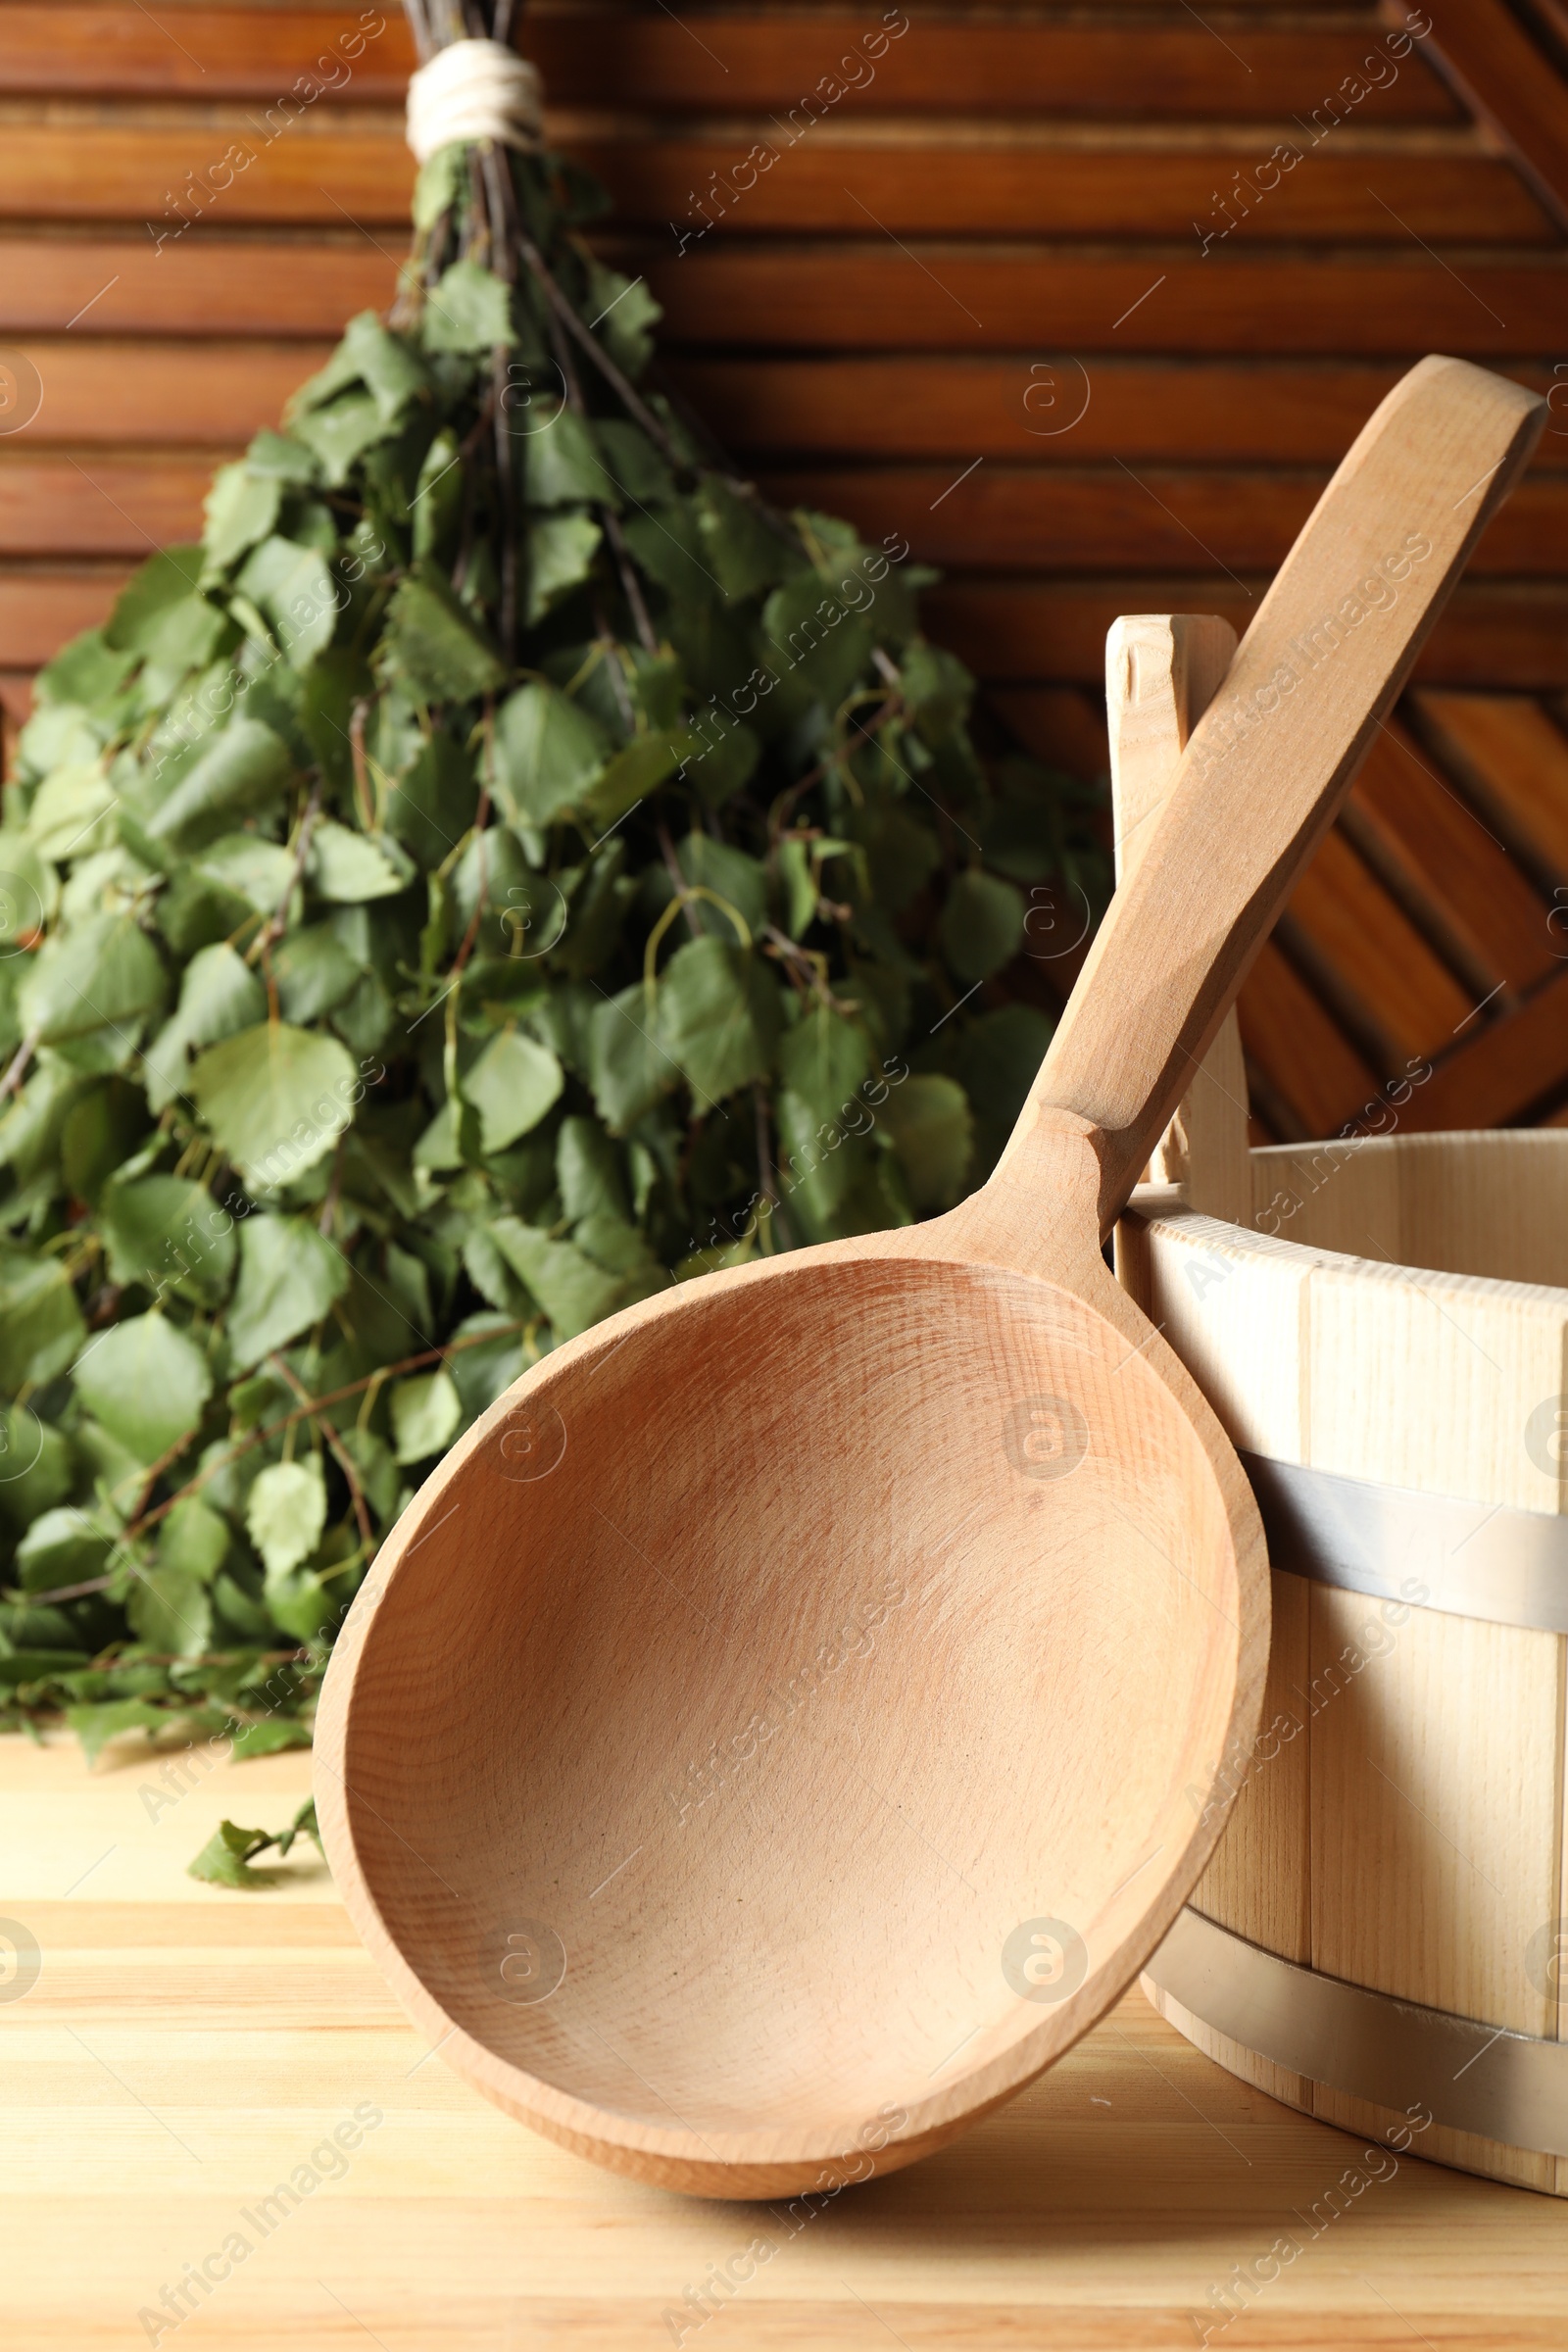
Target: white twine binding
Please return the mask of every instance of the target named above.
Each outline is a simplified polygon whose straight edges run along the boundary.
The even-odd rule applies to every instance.
[[[534,67],[502,43],[476,38],[458,41],[441,49],[411,77],[407,105],[407,141],[420,165],[441,148],[452,143],[489,139],[533,153],[543,146],[542,84]]]

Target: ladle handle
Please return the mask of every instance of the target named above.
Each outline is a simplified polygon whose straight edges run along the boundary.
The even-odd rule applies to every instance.
[[[1544,421],[1544,403],[1532,392],[1458,360],[1427,357],[1379,405],[1332,478],[1258,609],[1219,691],[1194,732],[1140,859],[1112,900],[996,1178],[997,1183],[1043,1111],[1067,1110],[1090,1122],[1101,1166],[1100,1230],[1108,1233],[1300,872],[1311,858],[1481,531],[1525,466]]]

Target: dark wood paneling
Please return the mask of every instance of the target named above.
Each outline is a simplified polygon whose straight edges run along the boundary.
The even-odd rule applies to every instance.
[[[930,627],[986,680],[1080,683],[1102,689],[1104,636],[1112,619],[1126,612],[1220,612],[1241,631],[1246,627],[1267,581],[1251,580],[1252,600],[1247,601],[1224,579],[1189,574],[1109,581],[952,582],[931,591],[924,603]],[[1568,581],[1526,588],[1460,586],[1420,656],[1415,675],[1430,683],[1511,687],[1545,692],[1568,688]]]
[[[150,245],[155,235],[172,240],[153,252],[166,265],[177,236],[182,242],[208,234],[217,223],[341,225],[346,216],[405,235],[415,173],[413,157],[395,130],[299,125],[269,138],[266,129],[232,119],[172,127],[96,125],[87,139],[63,139],[55,125],[7,125],[0,146],[0,215],[13,221],[143,220]]]
[[[984,461],[974,470],[956,476],[950,466],[768,473],[764,482],[779,504],[840,513],[872,538],[904,532],[921,558],[949,566],[1114,572],[1144,568],[1162,570],[1201,562],[1240,574],[1273,570],[1283,561],[1328,478],[1326,472],[1282,474],[1149,467],[1056,473]],[[1531,480],[1516,491],[1485,534],[1470,562],[1469,576],[1559,576],[1568,543],[1568,477]]]
[[[1164,254],[1041,252],[978,255],[960,248],[926,246],[917,256],[887,237],[858,248],[670,255],[632,251],[666,312],[667,331],[677,342],[788,349],[1017,351],[1030,354],[1113,351],[1423,356],[1431,348],[1480,356],[1516,352],[1522,339],[1568,312],[1568,262],[1500,260],[1462,252],[1449,264],[1418,249],[1367,258]]]
[[[163,10],[129,6],[0,5],[0,86],[9,94],[169,98],[176,96],[209,103],[230,98],[270,101],[318,65],[318,81],[332,85],[334,102],[401,104],[416,57],[398,0],[367,10],[347,5],[325,9],[186,7],[174,0]],[[358,29],[366,35],[360,55],[349,58],[338,44]]]
[[[1097,355],[1088,369],[1050,345],[1051,359],[966,357],[713,359],[683,355],[670,365],[672,377],[731,447],[764,463],[822,453],[886,462],[902,458],[1001,456],[1048,466],[1174,458],[1190,463],[1335,465],[1404,368],[1400,362],[1337,363],[1331,360],[1120,358]],[[1541,363],[1506,357],[1488,364],[1544,394],[1558,380]],[[1535,466],[1568,468],[1567,415],[1543,436]]]
[[[937,147],[910,125],[906,146],[857,144],[850,133],[791,150],[774,134],[777,162],[731,177],[750,150],[733,136],[687,140],[649,138],[575,141],[574,150],[606,184],[621,220],[698,241],[781,232],[865,235],[868,214],[903,236],[977,235],[1171,240],[1198,257],[1202,232],[1252,245],[1318,239],[1387,246],[1397,233],[1389,207],[1421,238],[1477,245],[1559,245],[1561,234],[1508,163],[1489,157],[1399,148],[1306,157],[1231,230],[1238,208],[1219,201],[1261,158],[1229,142],[1171,150],[1124,143],[1104,132],[1096,146],[980,143]]]
[[[1556,968],[1546,925],[1546,903],[1503,846],[1459,794],[1449,773],[1396,721],[1379,732],[1353,788],[1346,818],[1360,846],[1387,870],[1414,884],[1436,912],[1437,922],[1474,963],[1485,994],[1498,981],[1518,990],[1544,981]]]
[[[1392,1067],[1405,1055],[1437,1054],[1451,1042],[1455,1027],[1472,1010],[1473,1001],[1341,832],[1331,831],[1290,901],[1290,922],[1335,980],[1331,998],[1342,991],[1363,1033],[1390,1048],[1377,1057]]]
[[[1304,1136],[1332,1134],[1375,1096],[1382,1081],[1341,1032],[1276,945],[1267,941],[1253,964],[1239,1004],[1239,1018],[1247,1054],[1299,1118]]]
[[[1433,348],[1511,358],[1530,329],[1568,311],[1568,261],[1462,257],[1463,283],[1426,255],[1314,261],[1064,253],[1059,250],[995,255],[927,246],[917,258],[887,238],[860,246],[652,256],[643,248],[617,257],[646,271],[666,312],[666,336],[677,343],[803,350],[1004,351],[1042,357],[1065,351],[1420,355]],[[144,229],[132,238],[0,238],[0,333],[93,333],[324,335],[358,308],[390,300],[403,242],[345,227],[293,243],[266,235],[234,241],[208,224],[157,253]]]
[[[8,669],[30,671],[42,666],[69,638],[103,621],[132,566],[121,563],[73,570],[0,572],[0,657]]]
[[[18,347],[38,372],[43,400],[35,420],[10,444],[15,453],[41,442],[115,446],[231,446],[245,442],[258,428],[275,423],[289,395],[331,354],[332,342],[179,342],[171,344],[92,341],[80,331],[57,340],[29,338]]]
[[[203,500],[211,480],[213,458],[208,453],[192,460],[128,463],[90,453],[86,458],[18,462],[9,455],[0,459],[0,558],[111,554],[137,557],[171,541],[187,541],[201,536]]]
[[[1068,469],[1121,458],[1141,470],[1144,460],[1332,467],[1402,369],[1397,363],[1348,365],[1310,361],[1096,360],[1087,376],[1070,363],[927,357],[891,359],[678,360],[667,372],[733,453],[774,468],[796,457],[875,460],[997,457]],[[71,335],[22,338],[18,346],[40,372],[45,403],[28,439],[71,443],[234,444],[276,417],[291,390],[328,356],[332,344],[279,341],[90,339],[94,312]],[[1534,469],[1568,470],[1567,427],[1544,435]],[[1554,379],[1542,365],[1508,359],[1498,370],[1548,391]]]
[[[1207,561],[1245,575],[1277,567],[1305,520],[1322,485],[1316,477],[1155,470],[1059,475],[997,466],[956,480],[946,468],[763,475],[763,488],[785,509],[802,506],[841,514],[872,539],[906,536],[917,558],[955,568],[1070,569],[1085,574],[1170,570],[1185,561]],[[135,546],[140,535],[185,537],[197,532],[213,459],[28,457],[22,437],[8,450],[0,446],[0,557],[111,552]],[[1568,537],[1568,479],[1546,479],[1524,485],[1487,532],[1470,564],[1471,577],[1555,574]]]
[[[144,231],[133,238],[0,237],[0,336],[75,333],[84,341],[96,335],[192,335],[336,338],[349,316],[368,307],[387,307],[393,298],[404,239],[375,241],[347,227],[335,237],[316,235],[308,243],[267,239],[236,241],[197,232],[158,254]]]
[[[1568,967],[1517,1010],[1500,1020],[1480,1027],[1449,1054],[1431,1081],[1416,1090],[1400,1117],[1407,1128],[1423,1131],[1494,1126],[1514,1122],[1568,1081]]]
[[[962,11],[910,12],[907,30],[873,61],[863,50],[883,12],[808,8],[664,14],[654,10],[594,10],[528,20],[521,44],[539,66],[554,104],[680,112],[788,111],[859,46],[858,86],[839,103],[858,111],[1288,122],[1297,114],[1309,119],[1382,38],[1376,24],[1258,23],[1221,42],[1198,20],[1172,9],[1128,24],[1042,22],[1029,10],[963,19]],[[0,7],[0,85],[13,92],[272,97],[309,70],[334,32],[360,21],[360,11],[171,8],[164,14],[108,8]],[[1462,112],[1416,50],[1360,110],[1381,124],[1460,122]],[[387,24],[355,66],[348,97],[400,99],[413,60],[398,8],[390,3],[367,14]]]
[[[1437,24],[1431,63],[1453,86],[1462,103],[1489,124],[1562,224],[1568,225],[1568,92],[1556,74],[1543,71],[1541,54],[1516,14],[1501,0],[1464,0],[1464,6],[1445,8]],[[1396,12],[1391,0],[1385,0],[1384,15],[1392,21]]]
[[[1568,887],[1568,739],[1534,699],[1435,694],[1421,697],[1418,706],[1429,734],[1450,767],[1463,774],[1473,797],[1495,828],[1518,852],[1536,863],[1547,888]]]

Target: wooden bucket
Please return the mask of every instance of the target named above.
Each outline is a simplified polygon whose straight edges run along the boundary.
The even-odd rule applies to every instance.
[[[1366,2135],[1420,2118],[1419,2153],[1510,2182],[1568,2195],[1568,1889],[1564,1886],[1564,1729],[1568,1645],[1568,1130],[1377,1137],[1250,1152],[1251,1229],[1191,1207],[1175,1188],[1143,1190],[1119,1236],[1122,1278],[1200,1383],[1249,1468],[1269,1534],[1275,1624],[1263,1730],[1249,1756],[1223,1759],[1222,1779],[1247,1782],[1214,1858],[1144,1982],[1161,2013],[1219,2064],[1291,2105]]]
[[[1435,1135],[1398,1132],[1431,1067],[1413,1064],[1336,1142],[1248,1151],[1247,1077],[1234,1014],[1221,1030],[1118,1233],[1117,1271],[1206,1395],[1252,1478],[1269,1539],[1275,1623],[1262,1730],[1249,1754],[1216,1760],[1220,1795],[1241,1788],[1213,1859],[1143,1982],[1157,2006],[1198,2047],[1249,2082],[1320,2119],[1499,2180],[1568,2196],[1568,1886],[1563,1882],[1568,1655],[1568,1129]],[[1120,866],[1135,858],[1188,729],[1225,669],[1231,633],[1212,619],[1144,615],[1118,621],[1107,645],[1107,696]]]

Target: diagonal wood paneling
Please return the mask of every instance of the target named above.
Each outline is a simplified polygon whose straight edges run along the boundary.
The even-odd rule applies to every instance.
[[[615,204],[604,235],[664,303],[666,372],[777,496],[832,506],[944,566],[930,623],[982,676],[998,713],[1040,753],[1085,774],[1104,763],[1099,689],[1104,627],[1119,610],[1220,610],[1242,627],[1327,473],[1388,385],[1426,349],[1456,350],[1558,395],[1564,414],[1422,657],[1415,690],[1375,748],[1342,822],[1247,986],[1242,1012],[1260,1130],[1295,1137],[1336,1128],[1414,1053],[1439,1065],[1414,1100],[1428,1124],[1551,1116],[1568,1084],[1568,370],[1558,340],[1568,310],[1568,93],[1521,0],[1466,0],[1388,69],[1398,5],[1143,0],[1100,14],[1069,6],[663,8],[582,0],[527,22],[522,42],[544,70],[557,140],[601,173]],[[28,672],[104,607],[147,545],[193,531],[210,466],[275,414],[353,311],[391,298],[412,176],[398,122],[411,53],[396,7],[26,6],[0,0],[0,344],[27,357],[44,385],[37,417],[0,439],[0,708],[22,714]],[[764,143],[774,159],[749,187],[738,165]],[[1289,141],[1298,159],[1268,185],[1267,158]]]

